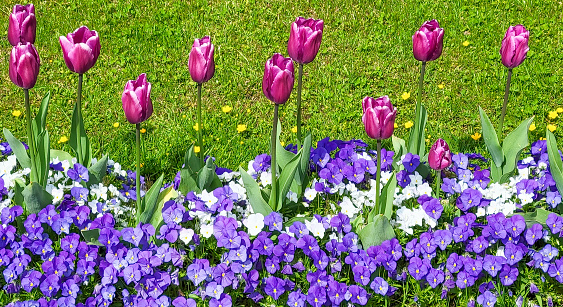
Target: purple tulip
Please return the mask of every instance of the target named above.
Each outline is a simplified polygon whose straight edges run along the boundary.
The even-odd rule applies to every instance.
[[[284,58],[280,53],[275,53],[272,58],[268,59],[265,65],[265,69],[263,78],[262,87],[264,95],[271,101],[277,104],[283,104],[288,100],[294,85],[294,66],[291,58]]]
[[[306,64],[312,62],[315,58],[318,52],[321,43],[324,24],[324,20],[306,19],[302,17],[298,17],[291,25],[290,37],[288,43],[288,53],[293,60],[301,64]]]
[[[35,9],[33,4],[23,5],[16,4],[13,8],[13,11],[10,15],[8,30],[8,40],[11,45],[16,46],[19,42],[24,44],[28,42],[32,44],[35,42],[36,34],[36,24]]]
[[[95,65],[100,53],[100,42],[98,34],[96,31],[90,31],[86,26],[82,26],[72,33],[68,33],[66,37],[60,36],[59,40],[63,53],[64,60],[68,68],[75,73],[82,74],[86,72]]]
[[[146,78],[146,74],[142,73],[136,80],[131,80],[126,83],[122,97],[122,104],[125,115],[128,121],[133,124],[141,123],[149,118],[153,112],[152,102],[150,97],[151,89],[151,83],[148,82]]]
[[[416,59],[424,62],[436,60],[441,55],[443,47],[443,38],[444,32],[443,28],[440,28],[438,23],[435,19],[430,21],[426,21],[412,37],[413,45],[413,54]]]
[[[215,70],[214,55],[214,45],[210,41],[210,36],[206,36],[200,39],[195,39],[189,57],[188,65],[190,74],[193,81],[197,83],[202,83],[206,82],[211,79],[214,75]]]
[[[502,64],[508,68],[513,68],[519,66],[524,60],[529,49],[528,45],[529,35],[529,31],[525,29],[524,25],[518,25],[514,26],[510,26],[507,31],[502,41],[502,45],[500,51],[501,56]]]
[[[24,44],[20,43],[13,47],[11,53],[9,65],[9,74],[10,78],[14,84],[24,89],[28,89],[33,88],[37,80],[40,64],[40,59],[37,51],[33,45],[29,42]]]
[[[451,157],[451,153],[448,144],[442,139],[438,139],[432,146],[429,152],[428,157],[429,166],[435,170],[442,170],[446,168],[451,165],[452,161]]]
[[[367,96],[362,100],[363,113],[362,120],[364,124],[366,132],[370,138],[380,140],[389,138],[393,133],[397,109],[392,106],[388,96],[383,96],[376,99]]]

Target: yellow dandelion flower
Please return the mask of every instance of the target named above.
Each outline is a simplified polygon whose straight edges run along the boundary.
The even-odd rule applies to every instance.
[[[405,100],[409,99],[410,97],[410,93],[406,92],[403,92],[403,94],[401,96],[402,99]]]
[[[186,117],[185,113],[183,116],[182,114],[182,118],[186,118]]]
[[[465,41],[461,44],[466,47],[469,46],[470,43],[467,41]]]
[[[61,136],[59,140],[58,141],[59,145],[61,143],[66,143],[68,140],[69,139],[65,136]]]
[[[117,128],[121,125],[120,124],[119,122],[115,122],[114,124],[113,122],[113,127],[116,128]]]
[[[438,87],[440,89],[444,89],[445,87],[445,85],[443,84],[439,84]]]
[[[547,129],[551,131],[552,132],[556,130],[557,126],[550,124],[548,126],[547,124]]]
[[[243,145],[244,143],[244,141],[240,141],[240,144]]]
[[[535,123],[532,123],[529,127],[529,131],[533,131],[536,130],[536,126]]]
[[[144,167],[144,163],[142,163],[141,162],[140,167]]]
[[[406,122],[404,125],[406,129],[407,127],[407,129],[412,127],[413,126],[413,122],[411,121]]]
[[[475,140],[476,141],[481,138],[482,135],[480,133],[476,132],[472,135],[471,134],[471,138]]]
[[[199,153],[200,151],[200,147],[198,146],[194,146],[194,151],[195,153]]]
[[[227,105],[222,107],[222,111],[225,113],[227,113],[231,112],[232,108],[232,107]]]
[[[144,133],[142,134],[146,133],[146,129],[145,128],[141,128],[143,129],[140,129],[140,133]]]
[[[560,107],[556,109],[556,112],[559,113],[563,113],[563,108]]]
[[[243,132],[247,130],[247,126],[244,124],[239,124],[241,125],[237,125],[237,130],[239,133]]]
[[[394,123],[394,129],[397,129],[398,128],[398,124],[396,123]]]
[[[290,130],[294,133],[297,133],[297,126],[295,126]]]
[[[13,110],[12,115],[15,117],[19,117],[21,115],[21,111],[19,110]]]
[[[193,127],[194,130],[197,131],[199,130],[199,123],[196,123]]]
[[[283,141],[279,143],[283,146],[285,146],[285,142],[284,143]]]
[[[247,113],[250,113],[252,111],[249,109],[247,109]]]
[[[554,119],[558,117],[558,112],[556,111],[549,111],[548,117],[551,119]]]

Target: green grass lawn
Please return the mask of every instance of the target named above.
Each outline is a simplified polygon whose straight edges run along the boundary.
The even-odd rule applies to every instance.
[[[361,101],[363,97],[388,95],[398,110],[396,136],[407,137],[405,122],[413,120],[419,65],[412,55],[412,35],[425,20],[436,18],[445,30],[443,54],[439,59],[428,64],[423,101],[428,110],[428,146],[438,137],[444,138],[455,151],[484,151],[483,140],[475,141],[469,135],[480,131],[478,106],[485,108],[495,125],[500,113],[507,69],[500,62],[499,50],[506,28],[521,22],[530,32],[530,50],[524,63],[514,70],[505,134],[522,120],[534,115],[537,130],[531,133],[531,141],[544,136],[547,123],[560,125],[560,118],[548,119],[547,112],[563,105],[562,3],[557,1],[500,1],[494,0],[458,1],[381,0],[369,1],[179,1],[105,1],[92,1],[43,1],[35,3],[38,26],[36,44],[42,64],[37,85],[30,91],[36,111],[42,97],[50,90],[52,96],[48,121],[53,147],[72,151],[67,144],[58,144],[59,137],[69,136],[72,109],[76,96],[77,75],[69,71],[64,63],[58,38],[84,25],[99,32],[102,48],[98,62],[85,76],[83,95],[85,125],[96,157],[106,153],[130,170],[134,164],[134,127],[126,121],[121,105],[121,95],[126,82],[144,72],[152,84],[153,116],[143,124],[145,161],[142,172],[150,176],[165,171],[170,177],[180,167],[184,151],[196,141],[195,121],[196,85],[191,80],[187,66],[189,52],[194,39],[210,35],[215,47],[216,74],[203,88],[204,139],[208,153],[218,158],[218,165],[234,168],[244,164],[258,153],[268,152],[273,106],[262,94],[261,85],[265,61],[277,51],[287,56],[286,43],[289,37],[290,24],[299,16],[323,19],[325,24],[321,48],[315,60],[304,67],[304,131],[312,130],[314,141],[327,137],[345,139],[358,138],[367,139],[361,120]],[[2,0],[3,31],[0,41],[0,123],[25,141],[23,94],[8,78],[9,46],[6,36],[9,12],[15,3]],[[295,125],[295,91],[288,103],[281,108],[282,138],[287,143],[295,139],[290,129]],[[237,125],[246,125],[247,131],[237,133]],[[230,113],[221,112],[223,106],[233,107]],[[17,119],[11,113],[15,110],[23,111]],[[411,93],[408,100],[401,99],[403,92]],[[555,130],[558,137],[562,136],[562,127]]]

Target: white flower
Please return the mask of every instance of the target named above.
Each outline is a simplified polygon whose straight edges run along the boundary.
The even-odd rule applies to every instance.
[[[476,214],[477,217],[485,216],[486,212],[485,208],[483,207],[478,207]]]
[[[260,175],[260,180],[262,185],[264,186],[271,185],[272,183],[272,174],[269,172],[262,172]]]
[[[317,191],[315,189],[307,188],[306,187],[304,195],[305,197],[308,201],[312,201],[316,198],[317,194]]]
[[[341,212],[345,214],[349,217],[351,218],[356,215],[359,211],[359,210],[352,202],[348,197],[344,197],[341,203],[340,202]]]
[[[530,172],[529,168],[521,168],[523,169],[518,168],[518,172],[519,176],[524,177],[522,178],[527,179],[529,176],[529,170]]]
[[[325,233],[325,229],[322,223],[321,223],[315,218],[314,217],[311,221],[305,220],[305,224],[307,228],[313,235],[318,237],[319,239],[323,238]]]
[[[533,200],[534,194],[532,193],[527,193],[523,192],[519,194],[518,197],[521,201],[521,204],[524,205],[532,202]]]
[[[106,201],[107,201],[108,195],[107,197],[108,188],[104,186],[104,185],[100,183],[101,184],[92,185],[90,189],[90,195],[94,196],[96,200],[97,199],[101,199],[100,198]]]
[[[297,194],[291,191],[288,191],[287,195],[286,193],[286,198],[290,200],[291,202],[295,202],[296,204],[297,200]]]
[[[239,200],[246,200],[246,189],[241,185],[237,183],[233,182],[229,182],[229,186],[233,191],[233,192],[237,194],[239,198]]]
[[[541,160],[538,164],[538,168],[541,170],[544,170],[548,168],[546,167],[548,167],[546,163],[542,161]]]
[[[504,246],[499,246],[496,253],[496,256],[498,256],[506,258],[505,254],[504,253]]]
[[[386,185],[388,181],[391,177],[393,174],[393,172],[382,172],[381,175],[381,183],[382,185]]]
[[[195,232],[191,229],[182,228],[179,233],[179,237],[186,245],[192,240],[194,233]]]
[[[213,194],[212,192],[208,192],[205,190],[203,190],[201,194],[197,196],[205,203],[208,208],[215,204],[218,200]]]
[[[256,172],[253,167],[254,160],[250,160],[248,163],[248,169],[247,173],[252,176],[254,174],[256,174]]]
[[[202,225],[200,229],[200,234],[205,238],[210,238],[213,234],[213,226],[212,224],[208,224],[206,225]]]
[[[423,195],[432,196],[432,189],[428,183],[429,182],[425,182],[425,183],[418,186],[417,186],[416,190],[416,194],[419,196]]]
[[[411,180],[411,181],[410,185],[418,185],[422,184],[423,180],[422,176],[419,173],[415,171],[415,173],[411,175],[409,175],[409,177]]]
[[[347,190],[351,193],[358,191],[358,190],[355,184],[351,182],[347,184],[346,185],[346,190]]]
[[[53,197],[53,204],[57,204],[61,202],[64,197],[64,191],[61,189],[59,189],[53,188],[51,192],[50,193]]]
[[[251,236],[255,236],[259,234],[262,230],[264,226],[264,216],[260,213],[256,213],[249,215],[248,218],[243,221],[243,223],[248,229],[248,234]]]

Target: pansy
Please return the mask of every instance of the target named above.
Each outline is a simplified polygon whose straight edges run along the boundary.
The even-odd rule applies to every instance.
[[[497,297],[492,293],[489,291],[484,291],[486,292],[482,294],[477,297],[477,302],[483,306],[492,307],[494,306],[497,301]]]
[[[67,172],[68,177],[74,181],[79,182],[83,181],[88,183],[89,179],[89,174],[88,169],[84,166],[78,163],[75,163],[73,167],[74,168],[69,168]]]
[[[504,286],[509,286],[513,284],[516,281],[519,274],[519,271],[517,267],[513,267],[508,264],[504,264],[500,272],[499,273],[499,278],[501,282]]]
[[[364,305],[367,303],[369,296],[367,292],[364,288],[357,285],[352,285],[348,288],[348,292],[346,294],[346,298],[351,302],[355,304]]]
[[[561,231],[563,224],[563,218],[560,216],[554,213],[549,213],[548,218],[547,216],[546,224],[549,228],[551,230],[552,234],[557,234]]]

